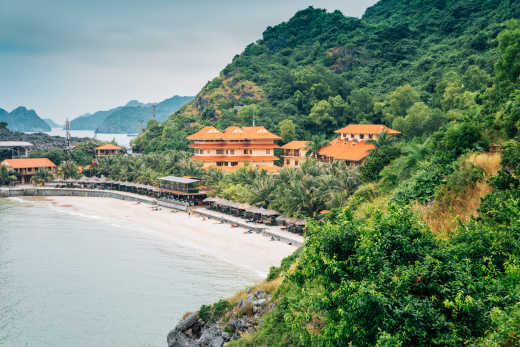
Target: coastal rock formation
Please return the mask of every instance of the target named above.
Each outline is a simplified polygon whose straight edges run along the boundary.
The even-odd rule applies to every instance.
[[[178,323],[174,329],[167,335],[167,342],[169,347],[221,347],[227,342],[240,338],[241,334],[245,332],[254,332],[256,327],[260,322],[261,317],[269,310],[273,308],[275,304],[271,304],[268,310],[268,304],[271,297],[262,290],[258,291],[248,296],[246,300],[241,300],[227,311],[230,313],[213,322],[210,318],[202,319],[200,312],[190,314]]]

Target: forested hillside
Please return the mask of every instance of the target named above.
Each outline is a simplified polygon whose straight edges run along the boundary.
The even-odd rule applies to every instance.
[[[447,112],[451,107],[450,100],[442,100],[449,84],[460,80],[460,85],[451,85],[448,93],[477,91],[488,86],[496,58],[497,34],[502,30],[507,19],[520,17],[520,2],[511,0],[467,0],[409,1],[387,0],[369,8],[362,19],[344,17],[340,12],[328,13],[324,10],[309,8],[299,12],[287,22],[267,29],[260,40],[251,44],[226,67],[219,76],[209,82],[193,100],[162,124],[151,121],[146,130],[134,143],[136,149],[147,152],[157,150],[186,148],[185,136],[208,124],[224,127],[233,124],[250,124],[254,114],[258,123],[282,135],[286,141],[293,139],[310,139],[313,134],[324,133],[330,136],[334,130],[351,122],[382,122],[392,127],[396,118],[406,117],[409,106],[417,102],[416,111],[431,115],[430,130],[442,122],[439,111]],[[400,119],[396,127],[406,127]],[[238,112],[234,106],[244,106]]]

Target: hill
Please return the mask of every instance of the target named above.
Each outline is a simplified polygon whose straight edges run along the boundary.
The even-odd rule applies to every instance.
[[[5,122],[9,125],[7,126],[11,131],[28,132],[44,132],[52,130],[47,123],[38,116],[34,110],[29,110],[22,106],[20,106],[9,113],[1,108],[0,111],[0,122]]]
[[[153,108],[152,104],[143,104],[136,100],[132,100],[125,105],[108,110],[83,115],[76,118],[71,121],[71,129],[76,130],[94,130],[101,133],[136,133],[140,131],[142,120],[144,125],[149,120],[153,118]],[[157,119],[163,121],[167,119],[169,115],[175,112],[186,103],[190,101],[194,97],[184,96],[175,96],[157,104],[156,109],[156,113]]]
[[[63,128],[63,125],[60,125],[54,122],[52,119],[48,118],[44,118],[43,120],[52,128]]]
[[[442,108],[441,101],[444,88],[452,73],[462,76],[475,86],[475,79],[489,80],[495,58],[497,34],[503,29],[506,19],[520,17],[520,2],[507,0],[465,0],[411,1],[385,0],[368,9],[362,19],[345,17],[338,11],[331,13],[311,7],[297,13],[288,21],[267,29],[259,40],[251,44],[197,94],[194,100],[182,108],[164,124],[151,124],[142,135],[134,141],[134,148],[143,151],[172,148],[186,148],[182,137],[208,123],[223,128],[231,124],[244,125],[250,124],[254,113],[257,122],[272,131],[281,133],[280,124],[284,119],[293,124],[296,139],[309,139],[314,134],[325,132],[329,137],[335,129],[351,122],[385,123],[391,127],[391,120],[384,117],[384,104],[390,94],[399,87],[408,84],[421,95],[421,101],[434,108]],[[238,112],[234,106],[244,106]],[[191,129],[186,129],[186,123],[191,123]],[[165,129],[162,136],[155,136]],[[178,138],[173,138],[171,134],[178,134]]]

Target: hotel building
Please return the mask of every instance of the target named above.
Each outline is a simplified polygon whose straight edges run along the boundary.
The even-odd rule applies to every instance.
[[[242,127],[231,126],[222,131],[211,126],[207,126],[198,132],[186,138],[194,142],[190,146],[195,152],[191,159],[202,162],[205,169],[214,168],[220,169],[224,171],[234,171],[241,167],[248,165],[253,168],[264,169],[269,172],[276,172],[280,169],[273,162],[280,159],[274,155],[274,149],[280,147],[273,142],[282,138],[270,132],[262,126],[246,127]]]
[[[340,160],[344,161],[348,164],[358,165],[361,164],[375,147],[373,144],[367,142],[367,140],[377,140],[380,133],[387,132],[389,136],[401,134],[400,132],[389,128],[384,125],[368,124],[352,124],[336,131],[340,136],[332,141],[326,146],[320,149],[318,153],[318,159],[322,161],[329,162]]]
[[[283,150],[282,156],[284,164],[284,167],[297,167],[301,165],[301,163],[305,161],[307,153],[307,149],[308,141],[291,141],[280,148]]]
[[[7,159],[1,162],[0,166],[1,165],[14,169],[18,178],[19,178],[19,183],[30,183],[33,176],[37,174],[41,169],[47,169],[51,173],[55,173],[56,165],[52,161],[47,158],[24,158],[22,159]]]
[[[103,157],[116,155],[120,153],[121,151],[121,147],[111,144],[106,144],[95,148],[96,157]]]

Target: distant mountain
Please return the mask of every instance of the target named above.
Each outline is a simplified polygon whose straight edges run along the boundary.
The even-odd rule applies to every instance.
[[[71,130],[94,130],[101,133],[136,133],[140,131],[141,127],[141,120],[145,126],[147,121],[153,118],[153,103],[144,104],[136,100],[131,100],[126,105],[117,107],[112,109],[79,116],[71,121]],[[163,121],[167,119],[169,115],[175,112],[194,98],[190,96],[175,96],[156,104],[156,116],[159,121]]]
[[[52,119],[48,118],[44,118],[43,120],[52,128],[63,128],[63,125],[60,125],[54,122]]]
[[[45,121],[40,118],[34,110],[29,110],[22,106],[20,106],[9,113],[1,108],[0,111],[0,122],[6,122],[8,125],[8,129],[12,131],[27,132],[50,131],[51,129],[49,125]]]

